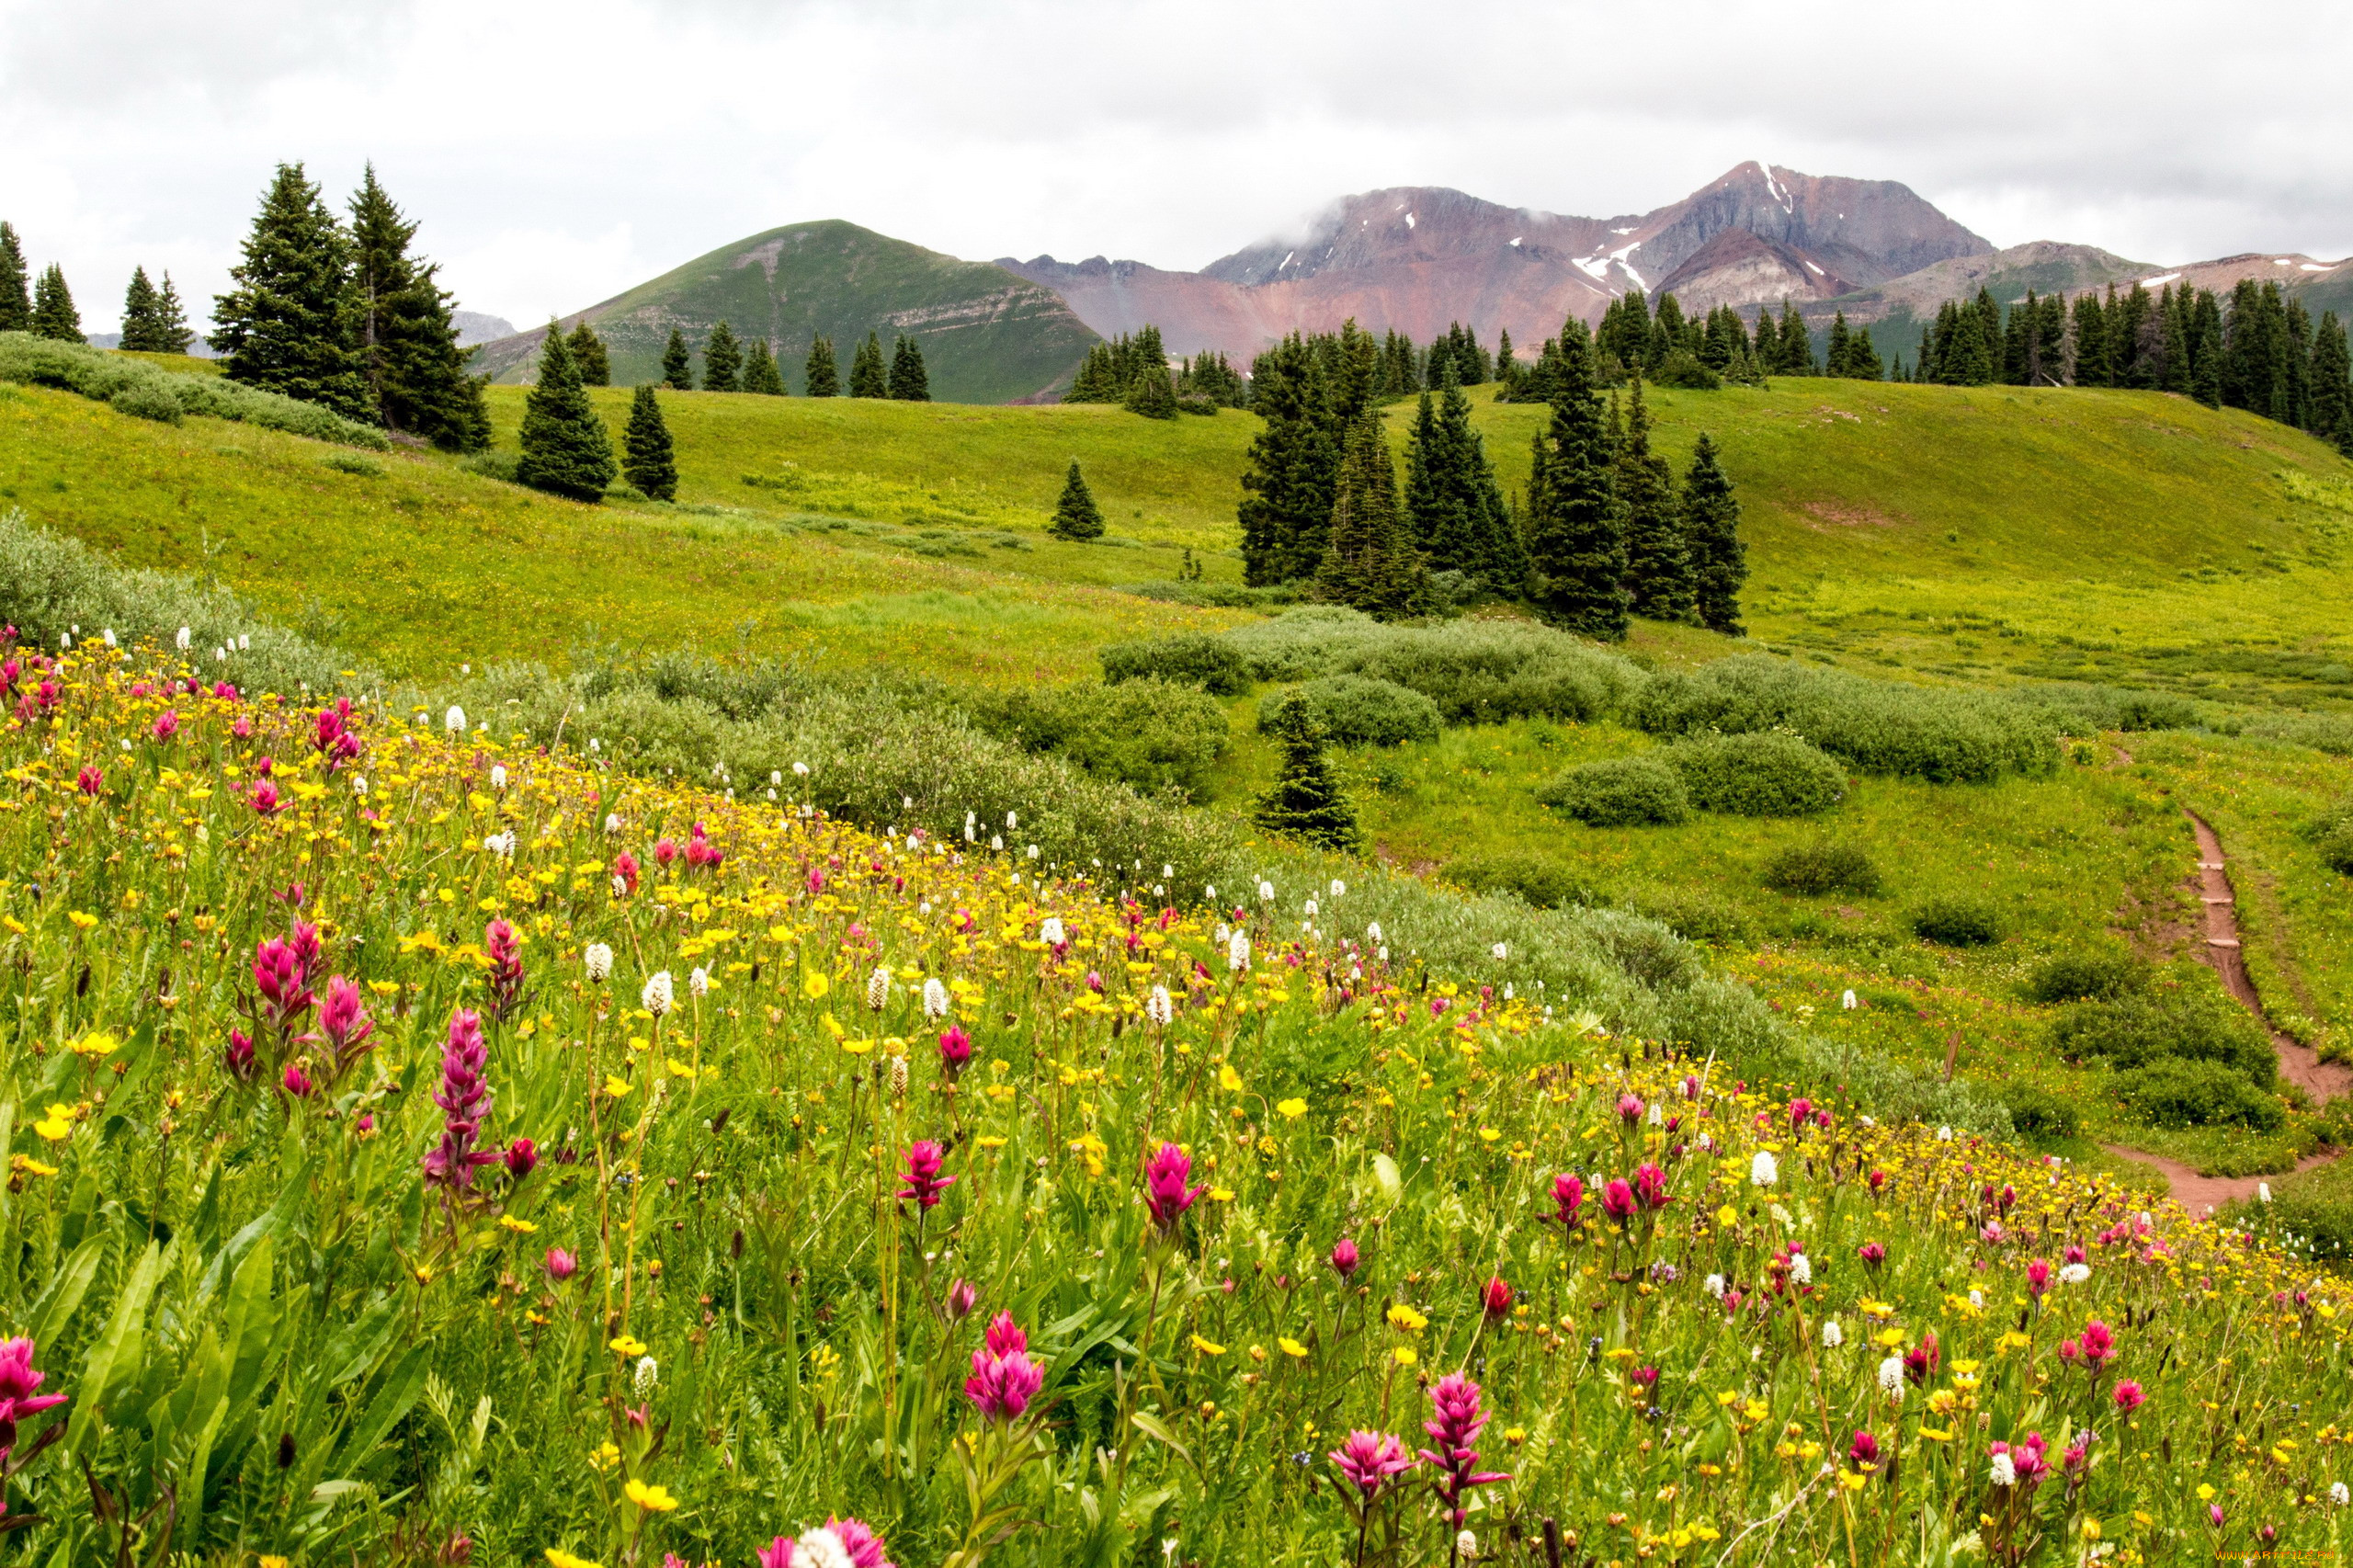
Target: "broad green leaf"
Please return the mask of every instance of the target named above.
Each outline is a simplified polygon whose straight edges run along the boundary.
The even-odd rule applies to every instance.
[[[104,1231],[84,1241],[30,1309],[31,1334],[37,1348],[55,1344],[62,1336],[83,1301],[107,1250],[108,1237]]]
[[[358,1425],[348,1434],[339,1452],[335,1468],[348,1474],[358,1472],[376,1447],[414,1405],[423,1390],[431,1363],[432,1346],[418,1343],[388,1372]]]
[[[145,1311],[163,1270],[163,1247],[151,1242],[132,1270],[106,1328],[88,1353],[82,1375],[76,1381],[76,1394],[65,1442],[78,1456],[89,1457],[95,1447],[95,1433],[103,1430],[101,1413],[108,1392],[119,1368],[136,1364],[143,1339]]]

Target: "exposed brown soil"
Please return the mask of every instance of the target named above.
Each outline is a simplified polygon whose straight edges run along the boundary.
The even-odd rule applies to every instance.
[[[2236,895],[2222,843],[2209,823],[2188,811],[2199,852],[2196,884],[2203,911],[2202,940],[2196,956],[2216,972],[2228,993],[2263,1024],[2271,1036],[2281,1075],[2318,1102],[2353,1092],[2353,1067],[2320,1061],[2316,1051],[2272,1025],[2245,964],[2235,909]],[[2166,1177],[2174,1199],[2197,1214],[2255,1196],[2265,1176],[2226,1177],[2204,1176],[2181,1164],[2155,1154],[2113,1144],[2104,1146],[2109,1153],[2152,1166]],[[2305,1156],[2296,1169],[2308,1170],[2337,1157],[2334,1150]]]
[[[1824,501],[1805,503],[1802,509],[1820,523],[1840,528],[1870,527],[1889,528],[1900,526],[1902,519],[1870,508]]]

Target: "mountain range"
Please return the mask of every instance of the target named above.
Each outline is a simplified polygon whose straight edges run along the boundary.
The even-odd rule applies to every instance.
[[[1747,313],[1790,300],[1819,331],[1842,311],[1851,324],[1871,324],[1881,352],[1912,354],[1940,301],[1986,289],[2005,303],[2038,292],[2178,281],[2226,292],[2241,277],[2274,278],[2318,309],[2353,314],[2353,263],[2254,252],[2167,269],[2085,245],[2040,241],[1999,250],[1901,183],[1815,176],[1750,161],[1677,201],[1645,213],[1591,219],[1506,207],[1444,187],[1404,187],[1344,197],[1293,236],[1256,243],[1192,272],[1110,258],[962,261],[837,221],[788,226],[741,240],[563,321],[590,320],[611,347],[617,382],[657,379],[661,348],[674,327],[695,345],[722,318],[741,336],[767,335],[793,383],[813,335],[832,335],[840,360],[867,331],[915,336],[926,352],[935,396],[962,402],[1040,401],[1057,395],[1092,341],[1154,324],[1173,356],[1216,349],[1241,362],[1291,331],[1330,332],[1350,318],[1376,335],[1393,330],[1426,343],[1459,321],[1490,344],[1505,330],[1526,353],[1573,316],[1591,324],[1627,290],[1675,293],[1687,314],[1729,303]],[[478,363],[502,380],[526,379],[540,335],[534,331],[484,345]]]

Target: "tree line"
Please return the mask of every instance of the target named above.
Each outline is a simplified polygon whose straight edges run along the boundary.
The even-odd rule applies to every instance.
[[[54,340],[86,344],[79,314],[61,266],[52,263],[33,278],[17,232],[7,222],[0,222],[0,331],[21,331]],[[136,267],[126,293],[119,347],[132,351],[185,354],[194,335],[168,271],[158,289],[141,266]]]
[[[2076,293],[2029,294],[2006,308],[1984,289],[1972,300],[1945,301],[1927,331],[1909,379],[1947,384],[2125,388],[2176,392],[2213,407],[2236,407],[2302,429],[2353,455],[2353,364],[2345,326],[2332,311],[2314,323],[2306,306],[2271,279],[2244,278],[2222,299],[2211,290],[2166,283],[2153,294],[2142,282]]]
[[[1295,333],[1256,360],[1251,403],[1267,423],[1249,449],[1239,512],[1246,584],[1302,584],[1317,596],[1383,617],[1413,616],[1477,595],[1523,602],[1552,622],[1601,639],[1622,639],[1634,614],[1739,634],[1738,595],[1746,574],[1737,501],[1711,438],[1702,434],[1682,480],[1654,450],[1640,369],[1631,374],[1626,400],[1604,392],[1604,349],[1583,323],[1573,318],[1548,347],[1550,422],[1535,437],[1530,484],[1518,502],[1506,501],[1476,430],[1453,354],[1443,360],[1438,392],[1422,391],[1406,444],[1403,491],[1379,412],[1385,383],[1354,373],[1353,340],[1370,341],[1350,323],[1324,347]]]

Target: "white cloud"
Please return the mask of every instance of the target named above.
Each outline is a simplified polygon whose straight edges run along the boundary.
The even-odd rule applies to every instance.
[[[1903,180],[1997,244],[2062,237],[2167,264],[2247,249],[2353,252],[2352,106],[2319,87],[2353,63],[2353,39],[2321,5],[2274,6],[2256,26],[2215,28],[2210,8],[2177,5],[1881,8],[1862,28],[1795,27],[1785,6],[1702,5],[1659,23],[1613,4],[1214,1],[984,0],[772,4],[758,0],[337,0],[0,2],[0,204],[38,261],[61,260],[94,327],[108,323],[132,263],[170,268],[195,303],[218,291],[273,162],[299,158],[340,200],[370,156],[466,305],[525,323],[596,301],[739,235],[803,218],[839,217],[963,256],[1108,254],[1188,267],[1286,228],[1341,193],[1394,184],[1448,184],[1506,203],[1606,217],[1652,209],[1758,153],[1803,171]]]

